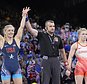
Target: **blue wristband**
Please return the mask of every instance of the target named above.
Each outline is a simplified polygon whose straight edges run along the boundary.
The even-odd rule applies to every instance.
[[[29,20],[28,15],[26,18],[26,22]]]

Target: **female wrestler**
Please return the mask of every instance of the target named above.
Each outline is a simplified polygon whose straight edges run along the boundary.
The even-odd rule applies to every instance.
[[[22,35],[23,30],[25,25],[26,17],[27,13],[30,9],[26,7],[27,8],[23,8],[22,15],[22,19],[20,25],[20,26],[16,35],[14,37],[14,32],[15,28],[11,25],[6,25],[3,30],[4,36],[4,38],[1,34],[0,37],[0,50],[2,51],[3,55],[3,62],[1,70],[1,74],[2,84],[10,84],[11,77],[11,75],[14,82],[14,84],[22,84],[22,78],[21,71],[19,65],[17,55],[18,57],[18,52],[20,47],[20,43]]]
[[[77,62],[75,68],[74,75],[75,73],[75,80],[76,84],[83,84],[83,77],[85,80],[85,84],[87,84],[87,40],[86,42],[87,36],[87,32],[86,28],[80,28],[78,31],[78,42],[75,42],[71,47],[69,54],[69,56],[68,60],[69,64],[67,68],[68,68],[67,74],[69,77],[70,73],[69,70],[71,70],[72,57],[74,56],[74,53],[77,59]]]

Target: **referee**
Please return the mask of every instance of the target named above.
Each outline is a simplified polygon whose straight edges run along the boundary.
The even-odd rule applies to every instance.
[[[60,37],[55,35],[54,33],[55,31],[55,24],[53,20],[47,20],[45,23],[45,30],[47,31],[43,31],[41,32],[35,29],[33,29],[29,21],[28,16],[26,19],[26,26],[31,34],[38,39],[38,40],[40,44],[41,54],[43,59],[42,63],[43,71],[42,69],[43,73],[43,75],[42,79],[43,77],[42,81],[43,80],[41,84],[49,84],[50,82],[50,78],[52,78],[52,83],[55,84],[60,84],[60,66],[59,57],[59,53],[63,56],[64,60],[65,63],[67,61],[65,51],[63,47],[62,41]]]

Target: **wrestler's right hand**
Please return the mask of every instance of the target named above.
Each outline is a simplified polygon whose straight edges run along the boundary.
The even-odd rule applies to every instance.
[[[30,7],[25,7],[27,8],[23,8],[22,12],[22,16],[27,15],[27,13],[31,10]]]

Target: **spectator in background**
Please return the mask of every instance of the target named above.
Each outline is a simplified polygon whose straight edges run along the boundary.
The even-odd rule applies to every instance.
[[[32,57],[29,62],[29,65],[27,67],[27,77],[29,81],[30,79],[30,84],[34,82],[37,82],[35,83],[40,84],[40,76],[38,70],[39,70],[37,66],[38,66],[36,63],[36,62]]]
[[[69,40],[73,42],[73,43],[77,41],[78,40],[78,36],[77,29],[73,30],[75,29],[71,29]]]

